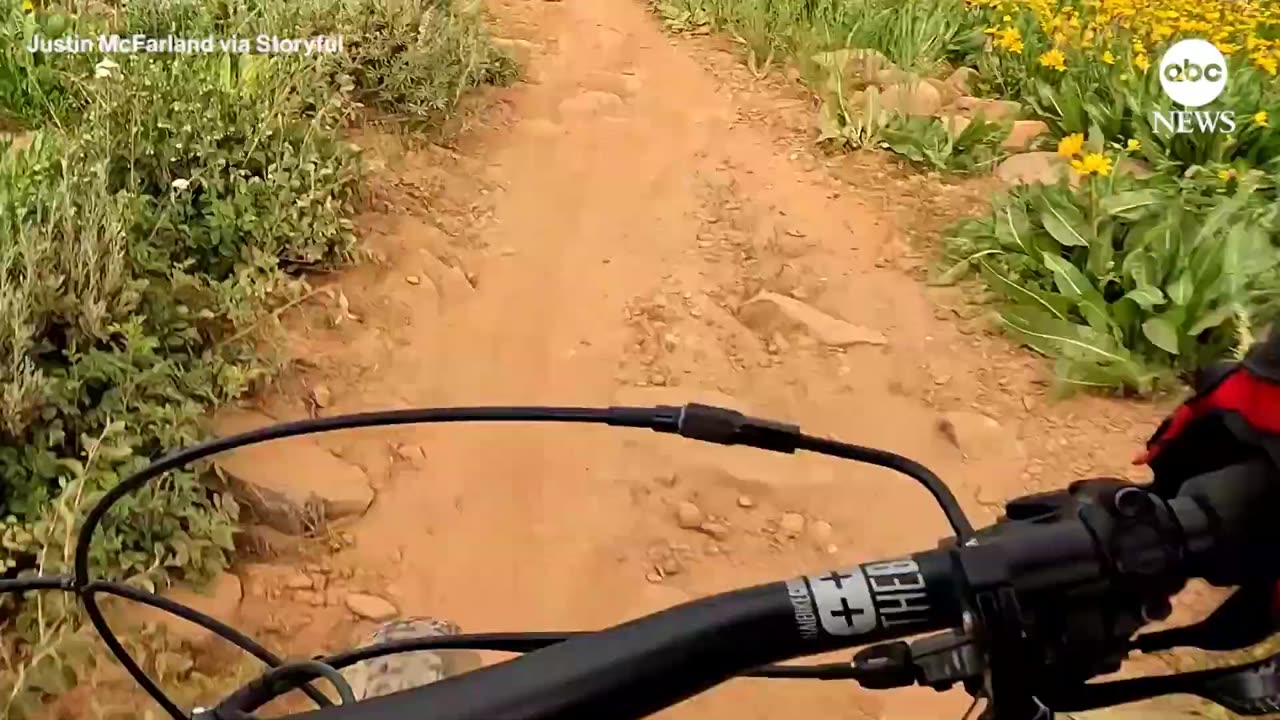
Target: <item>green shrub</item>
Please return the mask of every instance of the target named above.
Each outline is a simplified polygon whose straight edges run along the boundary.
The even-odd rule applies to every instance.
[[[20,0],[0,0],[0,131],[7,126],[31,126],[48,119],[62,119],[79,107],[84,98],[78,96],[73,78],[91,75],[92,62],[82,55],[35,56],[26,50],[35,34],[57,37],[67,32],[74,32],[75,28],[66,26],[63,14],[48,15],[23,12]]]
[[[342,140],[343,127],[365,106],[432,127],[448,117],[467,88],[510,76],[510,60],[490,49],[478,18],[439,0],[388,4],[366,0],[317,0],[311,3],[206,3],[183,0],[133,0],[120,17],[75,16],[63,22],[81,35],[125,28],[156,35],[265,34],[294,37],[341,32],[352,55],[31,55],[23,42],[0,47],[0,102],[6,124],[35,129],[31,146],[20,150],[0,140],[0,574],[65,571],[77,521],[100,495],[152,458],[205,438],[204,418],[210,409],[241,395],[274,369],[271,314],[307,291],[299,272],[343,264],[355,252],[354,216],[363,165],[358,149]],[[238,509],[197,467],[172,474],[118,505],[105,521],[90,557],[95,573],[160,588],[175,578],[201,579],[228,562]],[[6,717],[22,718],[42,696],[74,680],[80,640],[78,614],[61,600],[42,600],[41,611],[0,599],[0,655],[19,672],[0,675],[0,707]],[[0,34],[21,39],[60,14],[24,12],[15,0],[0,0]]]
[[[320,70],[340,84],[351,84],[355,101],[385,113],[400,116],[420,126],[437,125],[449,116],[464,93],[477,85],[508,82],[517,74],[514,61],[493,47],[477,15],[478,7],[459,8],[448,0],[313,0],[291,4],[274,0],[235,0],[214,4],[192,0],[145,0],[130,6],[129,31],[155,35],[176,34],[255,38],[262,34],[283,37],[310,37],[318,35],[342,35],[343,53],[316,56]]]
[[[802,60],[817,52],[842,48],[867,48],[879,51],[900,67],[928,73],[944,63],[959,57],[969,57],[981,49],[984,38],[978,16],[966,9],[962,0],[905,0],[891,3],[884,0],[665,0],[656,4],[658,12],[674,27],[685,29],[701,23],[736,34],[747,46],[755,57],[794,56]]]
[[[903,117],[898,116],[881,133],[884,145],[894,152],[931,169],[964,172],[990,172],[1004,155],[1001,144],[1009,135],[1009,125],[976,118],[957,132],[938,118]]]
[[[1058,377],[1068,385],[1148,392],[1211,361],[1231,356],[1249,343],[1254,328],[1273,316],[1280,289],[1280,253],[1271,240],[1280,230],[1280,210],[1269,198],[1274,186],[1259,172],[1225,183],[1207,170],[1180,178],[1090,177],[1078,191],[1064,183],[1022,187],[999,199],[991,215],[961,224],[947,242],[947,255],[954,264],[945,280],[953,280],[975,270],[1002,301],[1001,326],[1026,345],[1058,361]]]

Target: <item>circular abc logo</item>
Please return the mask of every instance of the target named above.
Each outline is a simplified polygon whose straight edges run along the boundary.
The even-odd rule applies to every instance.
[[[1210,42],[1200,39],[1187,39],[1178,42],[1169,47],[1160,60],[1158,71],[1161,85],[1166,94],[1176,102],[1188,107],[1200,107],[1208,104],[1219,97],[1224,90],[1227,78],[1227,62],[1222,53]]]

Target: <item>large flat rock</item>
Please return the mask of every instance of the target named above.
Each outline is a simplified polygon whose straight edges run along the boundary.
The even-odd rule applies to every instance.
[[[228,478],[238,499],[247,505],[260,522],[282,532],[298,535],[306,531],[310,520],[319,510],[327,520],[363,514],[372,503],[374,492],[364,472],[359,468],[343,461],[306,436],[257,444],[226,453],[214,460]],[[231,410],[220,414],[217,423],[217,433],[222,436],[238,433],[276,423],[275,419],[260,413],[240,410]]]
[[[802,332],[808,334],[824,344],[835,347],[846,347],[854,345],[885,345],[888,339],[878,330],[853,324],[827,314],[794,298],[766,291],[743,304],[738,313],[739,320],[750,329],[766,338],[777,332],[787,333]]]

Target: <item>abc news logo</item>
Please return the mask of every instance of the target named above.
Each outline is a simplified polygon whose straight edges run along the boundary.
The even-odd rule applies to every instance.
[[[1225,80],[1226,68],[1222,65],[1214,63],[1204,66],[1192,63],[1189,59],[1184,59],[1182,65],[1170,64],[1161,71],[1163,78],[1171,83],[1186,82],[1195,83],[1204,80],[1214,83]]]
[[[1216,100],[1225,89],[1228,74],[1226,59],[1213,44],[1201,39],[1187,39],[1173,44],[1162,56],[1158,70],[1160,83],[1164,91],[1171,99],[1187,108],[1200,108]],[[1152,126],[1158,133],[1162,129],[1169,133],[1188,134],[1196,131],[1230,133],[1236,130],[1235,112],[1230,111],[1175,110],[1166,112],[1152,112]]]

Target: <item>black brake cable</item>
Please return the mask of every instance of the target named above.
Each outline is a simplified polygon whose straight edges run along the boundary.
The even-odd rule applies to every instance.
[[[535,651],[591,632],[587,631],[557,632],[482,633],[410,638],[384,642],[328,656],[316,656],[311,663],[297,663],[274,668],[226,698],[210,711],[210,716],[222,720],[245,720],[254,711],[283,695],[300,688],[318,677],[329,677],[332,672],[369,660],[403,653],[469,650],[481,650],[521,654]],[[857,680],[866,673],[848,662],[799,665],[770,664],[742,673],[736,677],[753,678],[827,680]]]
[[[73,576],[0,581],[0,593],[55,589],[77,593],[95,630],[123,668],[175,720],[187,720],[187,715],[145,674],[111,630],[95,597],[100,591],[142,601],[201,625],[259,658],[272,668],[281,667],[282,661],[242,633],[200,613],[166,601],[157,603],[149,594],[119,583],[95,582],[90,578],[89,550],[94,533],[116,501],[163,474],[218,453],[268,441],[347,429],[444,422],[571,422],[642,428],[724,445],[744,445],[777,452],[793,453],[798,449],[877,465],[908,475],[924,486],[939,504],[960,543],[969,539],[975,533],[954,495],[935,473],[906,457],[884,451],[805,435],[794,425],[750,417],[733,410],[697,404],[681,406],[589,408],[529,406],[430,408],[362,413],[282,423],[226,437],[213,439],[166,455],[109,489],[88,513],[76,539]],[[331,705],[330,701],[312,686],[302,688],[318,705]]]
[[[309,674],[288,666],[272,669],[246,687],[229,696],[213,709],[212,717],[238,720],[271,701],[308,683],[322,672],[338,671],[356,664],[378,658],[412,652],[479,650],[522,654],[536,651],[590,633],[590,631],[564,632],[473,633],[452,635],[436,635],[387,641],[326,656],[315,656],[316,668]],[[769,664],[741,673],[736,677],[751,678],[861,681],[878,673],[877,669],[869,669],[854,662],[838,662],[814,664]],[[966,645],[970,640],[964,638],[957,641],[931,648],[928,655],[950,652]]]

